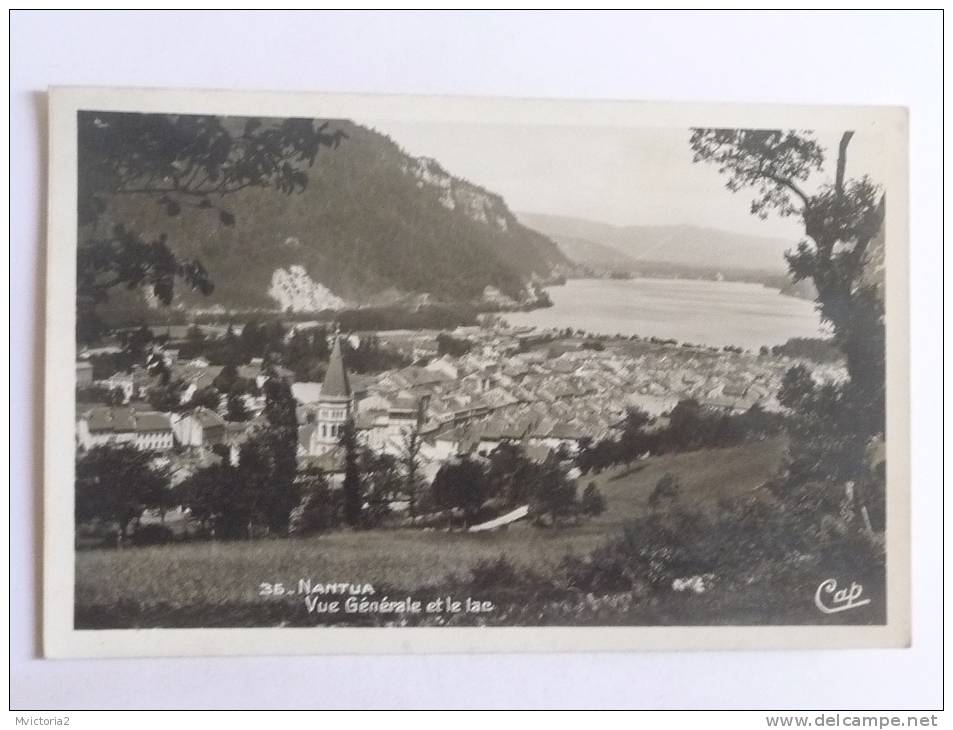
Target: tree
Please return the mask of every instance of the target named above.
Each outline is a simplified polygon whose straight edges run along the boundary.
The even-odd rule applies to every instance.
[[[94,384],[92,385],[76,387],[76,402],[97,402],[112,406],[122,405],[125,401],[125,395],[121,387],[111,388],[101,385]]]
[[[677,501],[680,491],[681,486],[678,478],[669,473],[665,473],[658,481],[648,499],[649,507],[655,510],[662,506],[664,503],[673,504]]]
[[[506,505],[513,506],[526,503],[534,492],[536,483],[540,476],[541,468],[527,457],[523,448],[517,444],[505,442],[497,447],[490,456],[488,473],[489,495],[501,497]]]
[[[221,393],[226,394],[232,393],[239,379],[236,365],[231,362],[227,362],[219,373],[212,382],[212,386]]]
[[[635,460],[647,450],[647,442],[642,429],[652,421],[650,415],[638,407],[629,407],[622,425],[622,434],[619,440],[619,452],[622,459],[629,461]]]
[[[168,385],[172,377],[172,373],[162,353],[160,352],[153,352],[148,358],[146,364],[147,371],[152,375],[159,378],[160,385]]]
[[[313,366],[311,351],[310,333],[298,328],[292,335],[287,345],[285,356],[285,364],[295,373],[296,381],[309,380],[307,373]]]
[[[342,487],[344,503],[343,507],[345,523],[351,527],[360,527],[363,504],[363,488],[358,461],[359,456],[356,429],[352,419],[348,418],[341,431],[340,444],[345,456],[345,473]]]
[[[240,449],[237,469],[233,473],[236,493],[242,495],[242,514],[247,520],[247,527],[257,524],[265,526],[274,534],[287,531],[290,513],[300,500],[297,481],[297,421],[294,401],[287,383],[272,374],[265,382],[265,407],[263,411],[265,422]]]
[[[693,399],[685,399],[678,402],[669,415],[669,425],[665,434],[666,446],[671,449],[678,450],[693,448],[704,444],[707,440],[707,424],[704,411],[698,402]]]
[[[472,346],[470,342],[467,338],[458,339],[446,333],[441,332],[437,336],[438,356],[449,355],[453,357],[461,357],[467,354]]]
[[[147,325],[142,325],[124,336],[124,353],[132,363],[144,363],[147,355],[148,349],[154,342],[154,336],[152,331]]]
[[[420,465],[419,453],[421,446],[421,441],[418,424],[411,428],[402,429],[402,434],[400,452],[398,458],[403,482],[401,491],[408,501],[408,512],[411,519],[416,518],[416,508],[418,492],[421,486]]]
[[[807,368],[802,365],[794,365],[783,376],[778,395],[779,404],[795,411],[814,393],[815,384],[811,375]]]
[[[260,355],[268,362],[279,362],[285,348],[285,337],[287,333],[285,328],[281,321],[276,319],[263,323],[260,327],[260,335],[263,341],[263,349]]]
[[[261,456],[267,463],[265,481],[261,484],[262,500],[262,513],[270,529],[281,532],[287,528],[289,513],[298,501],[295,483],[297,468],[297,425],[296,405],[289,384],[272,372],[264,383],[265,406],[263,412],[267,425],[253,440],[258,448]]]
[[[530,496],[530,513],[534,516],[536,524],[541,525],[545,524],[544,520],[548,516],[550,526],[557,526],[562,519],[577,515],[576,484],[568,476],[559,463],[551,461],[543,464],[538,475],[533,484],[533,490]]]
[[[411,360],[396,350],[382,346],[377,336],[373,334],[361,335],[357,346],[352,346],[348,340],[344,340],[345,355],[350,368],[355,372],[362,373],[380,372],[385,370],[399,368],[411,364]]]
[[[244,120],[202,115],[179,115],[81,111],[78,115],[78,222],[81,232],[77,255],[77,335],[81,342],[93,340],[103,329],[95,308],[107,300],[113,287],[146,288],[163,304],[171,303],[176,279],[207,295],[214,287],[201,261],[179,257],[164,234],[149,241],[117,219],[111,204],[119,197],[134,196],[157,205],[166,216],[175,217],[187,210],[215,217],[221,225],[234,226],[235,216],[221,204],[232,193],[251,187],[270,187],[288,195],[307,188],[307,168],[312,166],[321,147],[336,146],[346,136],[341,130],[329,131],[329,123],[305,118],[266,122],[252,117]],[[101,231],[103,221],[110,221],[109,231]]]
[[[833,180],[809,192],[805,183],[824,166],[825,152],[810,133],[797,131],[695,129],[690,140],[696,160],[716,164],[730,190],[755,189],[752,212],[764,218],[771,212],[800,218],[807,238],[785,256],[794,282],[809,279],[817,290],[817,305],[822,318],[833,326],[833,343],[845,355],[849,379],[845,384],[814,387],[804,371],[789,372],[780,395],[791,410],[789,431],[791,438],[785,478],[778,479],[774,489],[794,502],[830,505],[832,488],[843,486],[845,494],[853,494],[854,481],[867,479],[871,487],[866,490],[872,501],[881,501],[875,490],[884,486],[878,479],[869,479],[868,446],[882,438],[885,428],[885,345],[884,312],[881,284],[868,272],[870,247],[883,233],[886,200],[881,188],[868,178],[847,179],[847,150],[854,132],[844,131],[839,142]]]
[[[246,406],[244,398],[241,393],[234,391],[228,394],[225,419],[231,422],[243,422],[248,420],[251,415]]]
[[[182,384],[179,380],[154,386],[149,389],[148,398],[151,407],[156,411],[169,412],[180,410],[181,406],[181,394]]]
[[[606,506],[605,499],[599,490],[595,482],[590,482],[587,486],[583,493],[580,506],[581,511],[588,516],[595,517],[605,512]]]
[[[241,350],[241,361],[246,362],[253,357],[263,357],[267,349],[267,335],[264,324],[259,322],[256,318],[250,318],[243,327],[240,335],[238,338]]]
[[[297,478],[298,492],[302,495],[299,503],[290,513],[288,531],[290,535],[304,535],[338,526],[340,521],[341,501],[339,495],[332,491],[324,475],[319,469],[309,468],[300,473]]]
[[[578,449],[574,461],[576,467],[580,470],[582,474],[586,474],[597,466],[594,457],[594,446],[592,437],[586,435],[578,442]]]
[[[232,324],[229,323],[222,341],[221,350],[221,360],[223,365],[235,368],[244,361],[242,354],[242,349],[241,342],[235,333]]]
[[[255,514],[256,486],[243,478],[238,469],[229,465],[224,459],[221,464],[215,464],[198,470],[176,488],[178,502],[213,536],[231,539],[247,537],[248,528]]]
[[[167,488],[168,476],[165,471],[152,465],[152,453],[141,451],[131,444],[95,446],[76,460],[75,507],[76,522],[98,519],[116,523],[119,529],[118,538],[120,546],[126,537],[129,524],[140,517],[145,509],[153,508],[160,509],[170,505],[170,495]]]
[[[188,327],[186,334],[186,338],[189,343],[193,345],[199,345],[206,341],[206,335],[198,325],[193,323]]]
[[[800,242],[796,250],[785,255],[794,280],[811,279],[818,293],[817,302],[821,316],[833,326],[835,343],[845,354],[851,380],[878,412],[883,411],[884,357],[883,302],[877,288],[866,275],[868,248],[883,225],[885,209],[883,190],[866,176],[856,180],[846,178],[847,151],[854,132],[843,132],[839,145],[833,183],[821,185],[815,193],[809,194],[804,183],[824,166],[825,151],[810,133],[790,130],[695,129],[690,140],[696,162],[714,163],[727,178],[726,187],[733,192],[750,187],[756,191],[750,210],[764,219],[772,210],[783,217],[796,216],[802,220],[807,239]]]
[[[198,407],[203,407],[213,411],[219,408],[221,400],[221,394],[215,387],[209,386],[208,387],[196,389],[185,406],[186,409],[192,409]]]
[[[445,463],[438,471],[431,486],[433,501],[439,508],[452,510],[457,509],[462,510],[464,527],[469,527],[488,495],[489,485],[483,466],[477,461],[465,457],[458,460]]]
[[[362,524],[366,527],[378,526],[390,512],[391,502],[403,491],[404,481],[399,469],[397,458],[390,454],[383,453],[377,454],[368,449],[362,449],[360,461],[360,472],[363,476],[364,486],[363,490],[366,505],[362,513]]]
[[[285,348],[284,359],[285,365],[295,373],[296,381],[318,381],[322,380],[330,352],[327,339],[327,331],[323,326],[304,330],[297,329],[289,340]],[[353,367],[353,363],[349,354],[347,359],[349,367]]]

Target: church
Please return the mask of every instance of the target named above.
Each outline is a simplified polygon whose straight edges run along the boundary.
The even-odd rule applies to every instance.
[[[323,456],[337,449],[346,422],[352,417],[354,408],[353,395],[344,361],[340,336],[335,336],[326,374],[315,408],[316,417],[314,423],[299,428],[299,445],[304,455],[318,457]]]
[[[298,426],[298,454],[301,465],[318,467],[328,476],[333,485],[343,473],[344,451],[339,442],[348,419],[353,420],[356,430],[356,438],[359,443],[379,453],[399,454],[406,434],[409,430],[420,426],[425,417],[428,398],[424,395],[414,395],[408,391],[402,391],[377,403],[380,398],[367,396],[366,390],[355,386],[346,368],[341,337],[335,335],[324,381],[316,399],[307,405],[307,422]],[[359,402],[370,406],[364,409],[359,408]]]

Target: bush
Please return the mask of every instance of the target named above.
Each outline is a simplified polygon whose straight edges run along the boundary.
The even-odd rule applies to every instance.
[[[469,586],[476,590],[483,590],[517,586],[525,583],[525,577],[505,555],[501,554],[498,558],[481,560],[471,568]]]
[[[339,526],[341,522],[341,502],[340,495],[334,492],[323,482],[313,486],[290,513],[288,531],[289,535],[296,536],[305,535]]]
[[[655,487],[648,500],[649,508],[656,509],[664,502],[673,503],[677,501],[680,489],[680,484],[678,478],[667,472],[660,478]]]
[[[585,489],[583,493],[580,506],[583,514],[593,517],[600,515],[606,510],[606,504],[605,499],[594,482],[590,482]]]
[[[717,560],[707,546],[706,539],[711,526],[701,514],[679,511],[663,516],[654,515],[636,520],[626,525],[621,534],[606,543],[584,558],[568,556],[559,567],[566,583],[577,590],[595,593],[631,592],[642,593],[652,589],[666,591],[675,578],[712,572]]]
[[[175,540],[174,532],[167,526],[160,524],[149,524],[138,527],[132,536],[132,544],[138,546],[161,545],[170,543]]]

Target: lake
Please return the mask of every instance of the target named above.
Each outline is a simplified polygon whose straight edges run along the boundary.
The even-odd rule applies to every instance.
[[[596,333],[653,336],[685,342],[716,346],[735,345],[750,349],[781,344],[793,337],[821,337],[828,336],[821,326],[813,302],[784,295],[758,284],[694,280],[637,278],[628,280],[606,279],[569,279],[565,285],[546,288],[554,306],[527,312],[505,313],[504,318],[513,326],[529,325],[542,329],[570,327]]]

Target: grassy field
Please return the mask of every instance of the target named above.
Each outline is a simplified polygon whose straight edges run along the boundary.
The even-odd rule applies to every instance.
[[[595,480],[608,502],[605,514],[577,525],[548,530],[519,523],[499,532],[472,534],[457,532],[414,530],[338,531],[307,538],[229,542],[205,542],[119,550],[101,549],[76,553],[76,593],[78,616],[89,610],[107,615],[111,607],[123,606],[132,612],[205,606],[209,608],[260,603],[259,585],[265,582],[296,586],[299,579],[309,578],[316,582],[359,582],[415,590],[466,575],[475,563],[504,555],[514,564],[545,572],[569,554],[585,555],[631,519],[646,513],[648,496],[661,476],[670,472],[682,481],[680,503],[704,509],[723,497],[752,493],[777,468],[782,455],[783,443],[773,440],[717,450],[706,450],[649,458],[628,469],[618,469],[581,480],[580,488]]]

